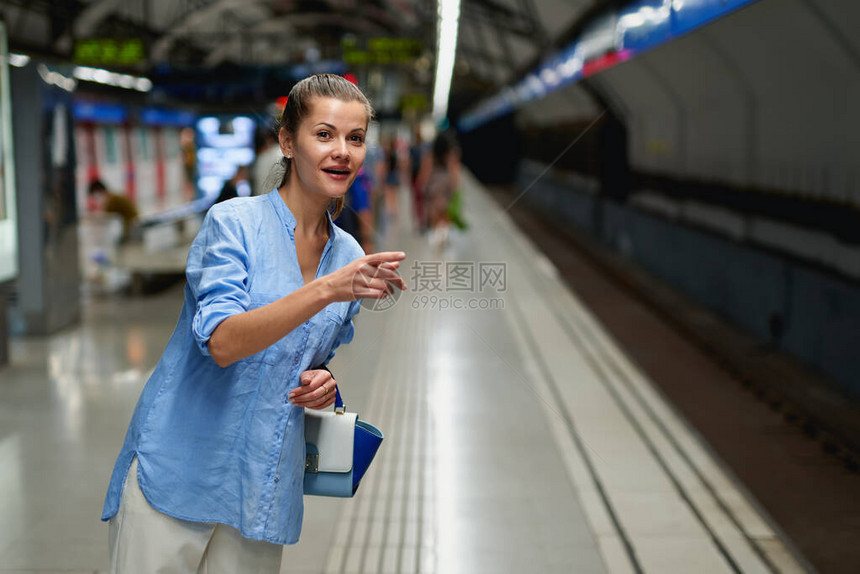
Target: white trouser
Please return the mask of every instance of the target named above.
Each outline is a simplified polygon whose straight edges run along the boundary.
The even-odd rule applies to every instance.
[[[221,524],[196,522],[177,519],[159,512],[149,505],[139,487],[137,479],[138,462],[135,457],[126,479],[118,512],[110,521],[110,574],[279,574],[283,546],[264,541],[257,541],[245,538],[235,528]]]

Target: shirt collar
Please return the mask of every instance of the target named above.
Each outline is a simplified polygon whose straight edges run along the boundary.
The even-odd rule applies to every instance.
[[[294,216],[283,199],[280,195],[276,187],[268,195],[271,202],[274,206],[276,213],[284,226],[288,229],[291,237],[294,237],[295,229],[297,222]],[[327,210],[326,215],[329,231],[329,240],[327,246],[333,242],[335,235],[334,225],[331,217],[331,213]]]

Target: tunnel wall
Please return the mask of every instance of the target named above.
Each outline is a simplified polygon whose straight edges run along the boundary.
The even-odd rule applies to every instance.
[[[860,320],[860,243],[855,232],[860,216],[860,39],[851,26],[860,19],[860,3],[853,0],[760,0],[702,28],[525,105],[516,112],[519,132],[545,134],[532,142],[524,155],[539,163],[524,163],[517,178],[520,189],[530,188],[523,198],[563,228],[575,227],[594,236],[718,314],[832,379],[845,392],[860,399]],[[580,169],[605,112],[621,120],[626,128],[629,168],[635,176],[627,203],[608,199],[598,173]],[[542,174],[547,165],[580,172],[579,176]],[[563,142],[548,139],[566,125]]]
[[[722,185],[780,198],[793,198],[848,207],[860,213],[860,128],[860,39],[849,23],[860,21],[860,3],[853,0],[760,0],[706,26],[532,102],[516,111],[521,128],[548,128],[575,121],[585,127],[607,108],[627,126],[630,168],[637,173],[661,175],[699,183]],[[826,217],[815,226],[827,227]]]
[[[477,130],[459,134],[459,143],[462,153],[462,161],[483,183],[494,184],[511,184],[517,177],[517,167],[522,156],[521,142],[515,123],[515,117],[511,115],[506,115],[482,126]]]
[[[593,81],[617,103],[631,133],[630,154],[633,169],[771,190],[781,193],[860,206],[860,173],[856,161],[860,151],[860,40],[849,24],[860,20],[860,4],[852,0],[761,0],[721,20],[594,76]]]
[[[532,187],[521,199],[543,214],[561,230],[578,229],[593,236],[681,291],[702,305],[830,378],[847,395],[860,400],[860,320],[860,284],[786,255],[734,241],[730,238],[669,220],[630,204],[623,204],[601,197],[596,191],[597,183],[590,179],[567,174],[544,173],[545,166],[525,161],[518,175],[518,188]]]

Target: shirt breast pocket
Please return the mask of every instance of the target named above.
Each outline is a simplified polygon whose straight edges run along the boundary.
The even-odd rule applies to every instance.
[[[346,314],[340,309],[334,306],[325,309],[324,318],[325,318],[326,332],[327,336],[323,338],[323,341],[333,342],[333,340],[340,328],[344,323]],[[333,329],[331,333],[329,333],[329,329]]]
[[[323,328],[320,340],[320,349],[323,360],[327,357],[335,343],[346,320],[348,308],[348,305],[334,304],[325,309],[323,321]]]

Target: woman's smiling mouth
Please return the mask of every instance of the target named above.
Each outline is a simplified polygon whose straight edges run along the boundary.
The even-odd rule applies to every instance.
[[[323,168],[322,170],[328,174],[333,178],[339,180],[344,180],[348,178],[351,172],[349,168],[334,167],[330,168]]]

